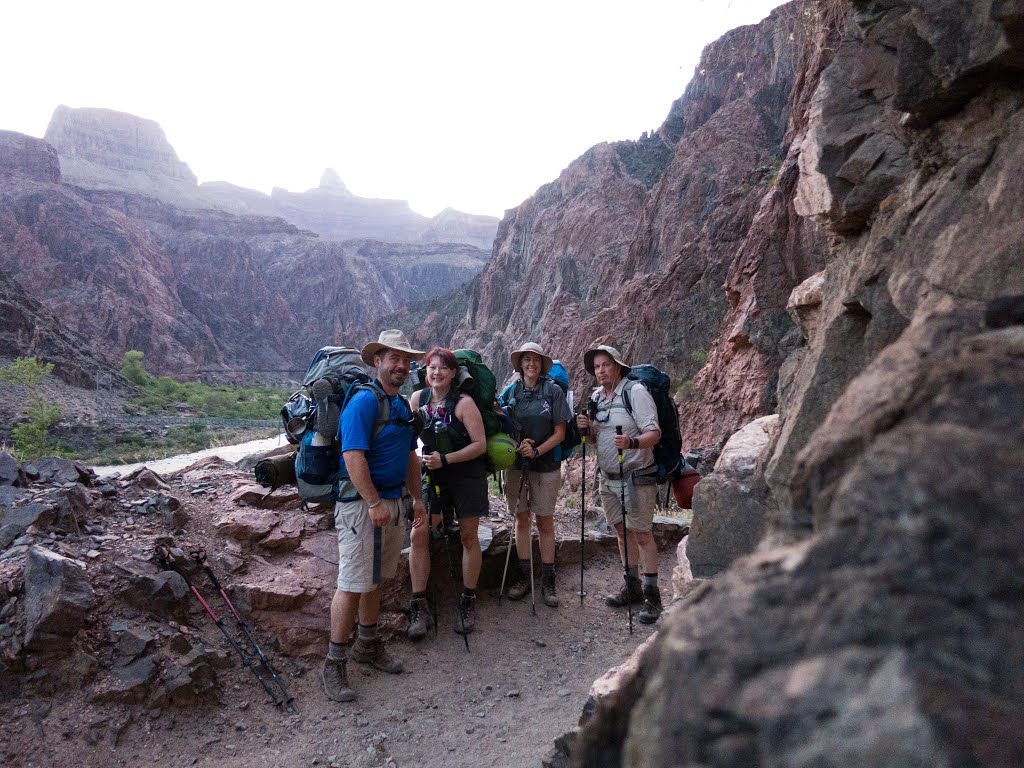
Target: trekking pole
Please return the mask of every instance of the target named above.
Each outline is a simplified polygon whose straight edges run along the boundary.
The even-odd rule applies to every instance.
[[[427,517],[428,555],[428,579],[427,584],[432,616],[435,630],[435,638],[438,633],[437,608],[437,588],[436,579],[432,579],[433,565],[434,535],[432,519],[433,515],[433,509],[440,509],[439,499],[434,495],[434,503],[429,505]],[[434,487],[428,476],[427,493],[429,503]],[[443,515],[442,518],[441,525],[443,525]]]
[[[208,565],[205,550],[201,548],[190,553],[193,560],[202,567],[207,577],[213,586],[217,590],[236,620],[237,625],[263,665],[269,673],[273,682],[280,691],[283,701],[287,705],[297,714],[297,709],[293,703],[294,698],[288,692],[269,659],[264,653],[253,636],[250,627],[240,615],[212,570]]]
[[[450,538],[450,534],[442,516],[442,531],[447,557],[449,575],[452,577],[456,596],[456,609],[462,631],[461,633],[465,643],[466,653],[470,652],[470,648],[468,638],[468,634],[465,630],[465,624],[461,610],[459,608],[460,595],[455,571],[451,553]],[[440,491],[439,487],[433,484],[432,475],[428,474],[428,481],[434,489],[435,496],[440,503]]]
[[[629,632],[631,636],[633,632],[632,612],[631,607],[632,602],[629,575],[628,550],[628,534],[624,484],[623,461],[623,449],[618,447],[619,476],[620,484],[620,501],[622,509],[623,535],[623,552],[625,592],[629,622]],[[615,427],[617,437],[623,434],[623,429],[621,425]]]
[[[162,567],[175,572],[183,579],[190,590],[216,625],[221,631],[228,642],[241,659],[244,666],[251,670],[264,689],[271,697],[275,706],[280,707],[283,703],[261,675],[248,656],[238,644],[198,590],[184,572],[176,567],[171,558],[170,553],[166,546],[158,545],[154,550]]]
[[[526,482],[528,470],[528,460],[524,458],[515,509],[512,518],[512,526],[510,534],[510,542],[507,550],[506,557],[498,600],[500,606],[504,591],[512,546],[512,538],[511,533],[517,531],[517,521],[518,513],[523,493],[524,483]]]
[[[531,603],[531,611],[534,616],[536,615],[535,584],[533,556],[533,527],[532,504],[532,495],[530,491],[530,486],[528,483],[526,487],[527,503],[528,530],[529,534],[527,543],[529,548],[530,555],[529,559],[530,563]]]
[[[586,491],[586,472],[587,434],[581,434],[582,450],[581,500],[581,511],[580,515],[581,519],[580,534],[580,587],[579,592],[580,606],[583,607],[583,599],[586,595],[584,588],[584,547],[585,525],[585,517],[586,505],[585,501]]]

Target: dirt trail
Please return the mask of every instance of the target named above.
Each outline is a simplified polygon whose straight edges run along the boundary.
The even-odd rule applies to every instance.
[[[249,670],[230,654],[217,672],[219,696],[215,703],[153,709],[140,705],[88,702],[86,689],[68,693],[62,685],[52,698],[31,693],[46,686],[30,682],[23,696],[0,702],[0,751],[10,765],[147,766],[154,768],[197,765],[261,767],[266,766],[539,766],[556,738],[576,725],[594,680],[626,659],[655,629],[635,622],[633,636],[628,635],[626,612],[605,607],[603,597],[621,584],[621,567],[612,546],[605,544],[585,566],[585,587],[589,593],[580,607],[578,565],[560,568],[557,579],[562,606],[553,610],[539,602],[534,616],[529,601],[499,603],[492,593],[481,589],[478,601],[478,629],[470,635],[470,654],[453,628],[455,596],[451,583],[439,578],[439,630],[415,645],[402,637],[389,642],[389,650],[405,662],[406,673],[394,676],[352,665],[351,676],[359,697],[356,703],[337,704],[325,698],[319,676],[321,658],[289,658],[274,650],[273,639],[262,634],[256,620],[257,636],[278,667],[298,706],[299,715],[276,710]],[[218,491],[194,503],[177,475],[167,478],[193,515],[185,539],[212,538],[212,522],[232,504]],[[211,648],[231,653],[215,626],[193,605],[184,630]],[[661,554],[660,572],[663,594],[670,595],[670,577],[676,554],[671,549]],[[578,531],[578,512],[559,506],[557,529]],[[137,527],[123,546],[143,549],[151,536]],[[107,627],[114,614],[100,605],[93,626]],[[159,531],[159,522],[148,520],[141,524]],[[504,509],[503,501],[492,499],[494,509]],[[229,590],[234,577],[221,576]]]

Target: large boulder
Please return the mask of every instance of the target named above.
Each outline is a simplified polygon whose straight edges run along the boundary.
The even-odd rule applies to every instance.
[[[693,577],[706,578],[721,572],[740,556],[753,551],[764,532],[768,516],[764,485],[759,473],[772,439],[778,428],[778,415],[771,415],[756,419],[731,437],[719,457],[713,473],[700,481],[694,491],[693,510],[694,514],[686,550]]]
[[[55,650],[66,647],[67,640],[75,635],[84,625],[87,617],[95,604],[95,597],[83,565],[69,558],[40,547],[32,547],[29,551],[24,577],[25,605],[25,648],[35,651]]]

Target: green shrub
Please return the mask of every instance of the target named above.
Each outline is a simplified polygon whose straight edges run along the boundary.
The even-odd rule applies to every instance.
[[[26,420],[12,428],[13,454],[21,461],[32,460],[44,455],[58,455],[64,451],[59,444],[51,440],[48,429],[61,418],[61,411],[59,407],[48,403],[45,397],[40,391],[41,384],[50,376],[54,367],[53,363],[42,363],[35,358],[25,358],[19,357],[11,364],[0,369],[0,381],[12,382],[27,389],[29,405],[23,409],[23,415]]]

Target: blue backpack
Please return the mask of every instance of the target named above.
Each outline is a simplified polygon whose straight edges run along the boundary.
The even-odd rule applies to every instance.
[[[352,348],[324,347],[316,353],[304,377],[302,388],[291,397],[281,411],[288,441],[299,444],[295,459],[296,483],[304,506],[311,503],[333,504],[337,497],[341,449],[337,439],[338,422],[345,407],[357,390],[367,389],[373,392],[378,402],[378,412],[373,435],[378,434],[389,422],[390,408],[387,396],[373,378],[371,368],[362,362],[360,352]]]

